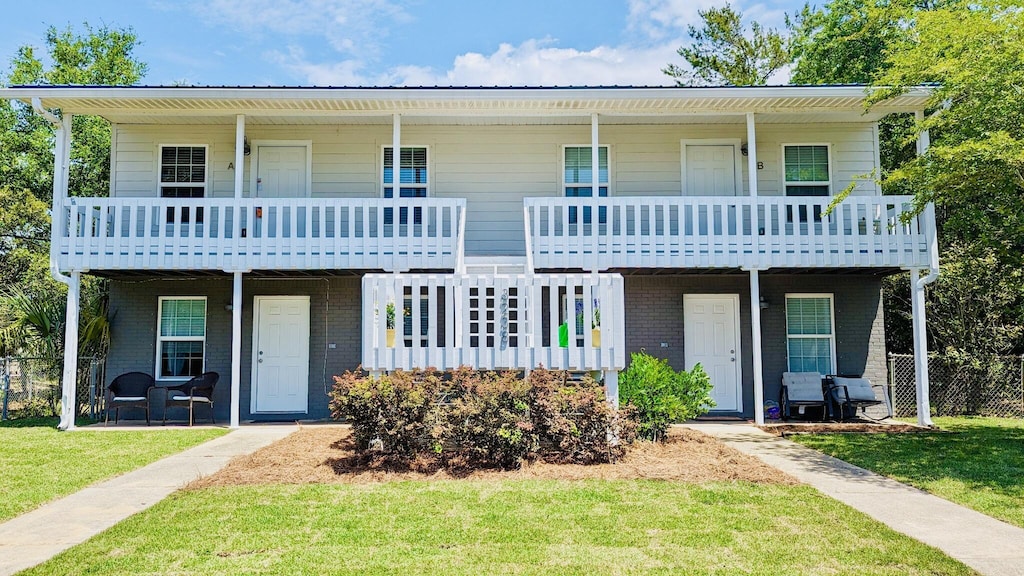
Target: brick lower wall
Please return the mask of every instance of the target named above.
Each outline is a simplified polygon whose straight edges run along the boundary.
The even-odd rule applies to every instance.
[[[869,275],[762,274],[760,278],[761,293],[770,305],[761,311],[763,375],[766,399],[778,399],[782,374],[787,368],[785,297],[786,293],[832,293],[834,297],[838,373],[865,374],[874,383],[886,383],[885,342],[880,278]],[[749,278],[747,274],[722,275],[626,276],[625,281],[625,297],[626,345],[628,353],[644,350],[653,355],[667,359],[676,369],[685,368],[683,294],[739,294],[743,385],[743,416],[753,416],[753,382],[750,323]]]
[[[761,274],[761,292],[770,305],[762,314],[763,373],[766,399],[777,399],[782,374],[786,369],[785,294],[799,292],[834,293],[838,372],[864,374],[877,384],[886,382],[885,340],[879,277],[864,275]],[[309,412],[307,418],[328,417],[328,395],[334,376],[359,365],[361,356],[361,285],[358,277],[283,280],[248,278],[243,283],[243,315],[241,413],[243,419],[265,418],[250,413],[253,297],[257,295],[310,295]],[[206,368],[222,375],[215,396],[217,418],[222,421],[228,418],[231,358],[231,312],[225,308],[231,301],[231,279],[163,279],[132,281],[112,281],[110,302],[112,342],[107,364],[109,378],[128,371],[154,372],[155,360],[157,303],[160,296],[208,296]],[[749,296],[749,276],[745,274],[714,275],[625,276],[625,311],[627,352],[645,351],[667,359],[677,369],[685,367],[683,294],[739,294],[740,310],[744,416],[753,415],[753,390]],[[158,405],[153,412],[158,419],[163,413]]]
[[[358,366],[361,358],[361,287],[359,277],[343,278],[282,280],[272,279],[248,279],[243,281],[243,311],[240,410],[242,419],[281,418],[277,416],[266,417],[250,413],[252,356],[253,297],[257,295],[308,295],[310,299],[309,415],[295,417],[318,419],[328,417],[328,392],[333,382],[333,376]],[[227,420],[229,412],[231,357],[231,311],[225,308],[231,303],[231,279],[158,279],[139,281],[112,281],[110,300],[112,340],[107,362],[107,373],[111,378],[121,373],[137,370],[153,374],[155,368],[157,307],[159,296],[207,296],[206,369],[220,373],[221,379],[215,391],[215,406],[218,420]],[[154,416],[160,418],[163,410],[155,401]],[[181,418],[184,412],[171,413],[173,418]]]

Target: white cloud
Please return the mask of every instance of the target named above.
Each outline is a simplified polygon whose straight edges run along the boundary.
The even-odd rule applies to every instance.
[[[601,46],[588,50],[556,47],[551,39],[525,41],[517,46],[502,44],[491,54],[468,52],[455,57],[451,68],[441,71],[415,66],[398,66],[376,76],[363,74],[364,67],[359,61],[350,60],[334,63],[310,63],[301,50],[293,49],[286,55],[276,54],[276,62],[290,68],[307,82],[323,85],[353,85],[457,86],[578,85],[667,85],[673,82],[660,71],[675,57],[678,40],[647,47]]]
[[[332,48],[340,53],[362,57],[375,57],[380,49],[380,41],[387,33],[389,22],[405,22],[410,18],[402,7],[390,0],[196,0],[188,4],[189,9],[196,13],[208,24],[223,26],[254,35],[274,34],[293,37],[312,36],[324,38]]]
[[[641,31],[653,39],[660,39],[673,34],[684,35],[689,25],[700,25],[699,11],[725,6],[725,0],[628,0],[629,11],[628,22],[629,29]],[[784,11],[777,6],[786,3],[779,0],[773,0],[768,3],[761,2],[751,3],[740,1],[731,1],[730,5],[743,14],[745,22],[757,22],[769,28],[781,28],[784,24]]]

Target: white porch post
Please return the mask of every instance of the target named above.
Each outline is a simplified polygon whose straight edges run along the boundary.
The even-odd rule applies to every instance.
[[[58,428],[62,430],[71,430],[75,428],[78,349],[81,271],[72,271],[68,285],[64,350],[64,356],[63,379],[60,422]]]
[[[915,268],[910,270],[911,294],[915,367],[917,419],[920,426],[933,426],[930,414],[930,391],[926,323],[925,285],[934,280],[938,274],[938,252],[936,238],[932,231],[931,248],[934,269],[925,278],[921,278],[921,271]],[[917,155],[924,155],[930,147],[930,133],[926,130],[921,130],[917,140]],[[925,120],[925,110],[919,110],[915,112],[915,120],[920,123]],[[933,211],[933,207],[929,204],[929,209]]]
[[[762,426],[765,422],[764,407],[764,396],[761,325],[759,276],[759,269],[750,269],[750,303],[752,346],[752,363],[755,423]]]
[[[605,392],[606,392],[606,401],[616,408],[619,406],[618,370],[606,370],[603,375]]]
[[[920,279],[920,270],[912,269],[910,273],[914,352],[915,363],[917,418],[919,425],[926,426],[933,426],[930,414],[930,406],[926,327],[925,290],[924,286]]]
[[[401,114],[393,114],[393,132],[392,137],[393,159],[393,198],[399,198],[400,171],[401,132]]]
[[[599,175],[600,175],[599,164],[599,125],[598,114],[592,112],[591,117],[591,124],[592,174],[591,178],[592,182],[592,197],[596,198],[600,196],[599,190],[600,186]]]
[[[233,276],[232,317],[231,381],[230,416],[230,428],[239,428],[241,361],[242,315],[242,272],[236,271]]]
[[[748,182],[749,196],[754,197],[758,196],[758,185],[757,178],[758,166],[756,140],[755,117],[754,113],[746,113],[747,140],[748,156]]]
[[[241,114],[236,116],[236,124],[234,174],[234,198],[238,199],[242,198],[243,190],[244,157],[245,135],[245,116]]]

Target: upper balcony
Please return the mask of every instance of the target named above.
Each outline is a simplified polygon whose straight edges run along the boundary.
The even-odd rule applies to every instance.
[[[352,269],[398,271],[417,269],[455,270],[462,256],[465,199],[325,199],[245,198],[238,199],[96,198],[69,198],[55,221],[54,256],[63,270],[218,270],[223,271]]]
[[[603,198],[529,198],[525,200],[527,256],[535,268],[599,270],[633,268],[938,268],[934,207],[930,205],[922,212],[914,213],[910,196],[849,196],[830,210],[831,197],[634,197]]]

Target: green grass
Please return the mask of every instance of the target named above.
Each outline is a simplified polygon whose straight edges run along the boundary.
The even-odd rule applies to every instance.
[[[180,492],[90,540],[59,555],[26,574],[542,574],[929,574],[972,574],[968,568],[936,550],[897,533],[810,488],[726,483],[699,485],[658,481],[506,481],[410,482],[364,485],[247,486]]]
[[[172,454],[224,434],[225,430],[159,430],[87,431],[61,432],[55,429],[56,419],[0,421],[0,522],[35,508],[48,501],[67,495],[95,482],[135,469],[167,455]]]
[[[1024,528],[1024,421],[992,418],[936,418],[935,423],[951,433],[850,435],[836,434],[793,436],[795,441],[854,464],[915,486],[941,497]]]

